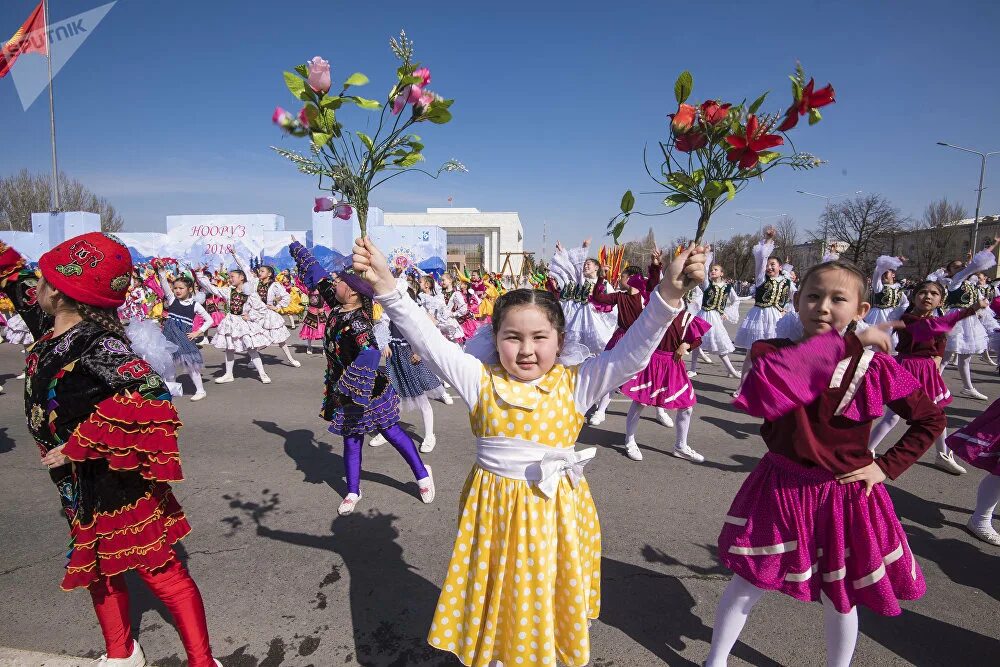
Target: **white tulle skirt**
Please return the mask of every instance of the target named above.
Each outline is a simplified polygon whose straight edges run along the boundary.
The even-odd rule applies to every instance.
[[[725,322],[720,312],[714,310],[710,311],[699,310],[696,315],[707,322],[711,325],[711,329],[703,335],[700,349],[708,353],[712,353],[722,355],[728,355],[735,351],[735,347],[725,327]]]
[[[980,354],[988,348],[988,336],[987,331],[981,319],[977,316],[970,316],[959,321],[948,335],[946,349],[947,353],[968,354]]]
[[[4,337],[7,342],[15,345],[26,346],[31,345],[34,341],[33,336],[22,318],[19,314],[15,314],[7,320]]]
[[[259,321],[248,321],[239,316],[232,314],[227,314],[217,328],[217,332],[212,341],[212,345],[218,349],[242,353],[252,350],[261,350],[271,345],[271,340],[264,331]]]
[[[285,324],[283,317],[277,312],[267,309],[264,313],[263,318],[260,323],[271,344],[277,345],[283,343],[289,339],[291,334]]]
[[[579,337],[579,342],[588,348],[592,354],[597,355],[603,352],[617,325],[617,316],[614,310],[608,313],[600,312],[594,309],[590,303],[562,300],[562,305],[566,320],[566,329],[576,333]]]
[[[785,313],[777,308],[773,307],[762,308],[754,305],[749,311],[741,323],[734,342],[737,347],[749,351],[755,341],[769,339],[777,337],[777,323]]]

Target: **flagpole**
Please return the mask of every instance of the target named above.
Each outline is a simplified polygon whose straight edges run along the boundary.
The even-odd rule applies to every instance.
[[[52,70],[52,45],[49,36],[49,5],[48,0],[43,0],[44,25],[47,57],[49,90],[50,120],[51,152],[52,168],[50,204],[52,213],[60,210],[60,192],[58,174],[56,144],[56,132],[54,108],[54,100]]]

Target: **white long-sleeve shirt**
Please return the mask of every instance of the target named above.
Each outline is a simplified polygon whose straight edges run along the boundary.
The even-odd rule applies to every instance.
[[[169,306],[177,300],[182,305],[186,307],[194,303],[194,313],[202,318],[203,322],[201,327],[196,330],[192,330],[196,333],[205,333],[213,324],[211,316],[194,294],[190,298],[178,300],[173,293],[172,288],[166,276],[166,272],[162,269],[158,271],[159,280],[164,292],[163,300],[165,308],[169,308]]]

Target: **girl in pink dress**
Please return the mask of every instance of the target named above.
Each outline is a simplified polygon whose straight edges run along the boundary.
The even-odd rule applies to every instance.
[[[890,323],[853,333],[853,324],[864,317],[871,305],[863,301],[867,278],[854,266],[840,260],[821,263],[807,271],[795,299],[805,336],[800,345],[786,339],[758,340],[750,350],[752,363],[735,406],[764,420],[760,434],[769,451],[745,481],[727,513],[718,542],[720,560],[735,573],[721,598],[716,614],[708,667],[723,667],[754,605],[770,589],[803,601],[822,601],[828,666],[849,666],[859,632],[856,605],[861,604],[882,615],[900,615],[899,600],[915,600],[925,593],[925,583],[882,481],[897,478],[927,450],[946,424],[944,413],[926,394],[917,381],[888,355]],[[910,425],[898,443],[874,461],[867,447],[871,422],[882,416],[885,405]],[[870,345],[883,351],[865,350]]]
[[[947,443],[956,456],[973,466],[988,471],[978,487],[976,507],[967,525],[971,533],[981,540],[995,546],[1000,546],[1000,534],[993,528],[992,521],[995,508],[1000,501],[1000,400],[997,400],[982,414],[971,423],[949,436]]]
[[[308,292],[309,296],[307,308],[299,334],[300,339],[306,341],[306,354],[312,354],[312,345],[314,340],[324,341],[326,323],[329,310],[317,288]]]

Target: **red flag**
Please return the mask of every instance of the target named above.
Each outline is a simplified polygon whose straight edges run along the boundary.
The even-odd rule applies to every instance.
[[[44,13],[43,2],[40,2],[25,22],[13,36],[0,49],[0,78],[5,77],[20,54],[25,53],[37,53],[45,55],[48,53],[48,41],[45,32],[46,21]]]

